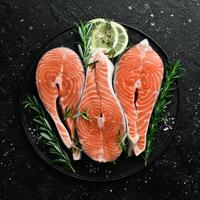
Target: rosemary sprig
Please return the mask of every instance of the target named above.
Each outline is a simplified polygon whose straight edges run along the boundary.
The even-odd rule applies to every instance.
[[[31,96],[33,97],[27,96],[27,98],[23,103],[25,108],[29,108],[35,111],[37,115],[33,118],[33,122],[34,120],[39,126],[40,134],[44,140],[44,143],[49,146],[49,152],[55,156],[54,162],[58,162],[64,165],[67,169],[72,170],[75,174],[75,171],[71,164],[70,159],[65,150],[63,150],[57,137],[55,133],[55,131],[51,126],[47,119],[44,111],[42,107],[37,100],[35,96]]]
[[[90,119],[90,117],[86,110],[83,111],[78,113],[73,116],[73,119],[75,119],[81,116],[83,119],[84,117],[84,119],[89,121]]]
[[[165,74],[160,92],[160,94],[154,108],[153,113],[151,117],[150,125],[148,130],[147,143],[147,145],[144,154],[145,165],[147,165],[148,160],[153,150],[153,140],[154,136],[156,133],[160,122],[164,121],[164,120],[161,115],[165,110],[166,108],[171,102],[170,98],[174,95],[170,93],[176,89],[176,79],[181,78],[180,71],[183,70],[183,66],[181,65],[180,60],[177,60],[169,66],[165,66]]]
[[[73,138],[72,139],[73,143],[74,141],[74,148],[79,151],[83,151],[80,143],[79,140],[77,133],[78,132],[76,132]]]
[[[110,51],[105,54],[108,55],[112,60],[113,58],[116,53],[115,49],[113,47],[109,50]]]
[[[31,98],[28,94],[27,98],[23,103],[25,108],[26,108],[28,107],[37,112],[37,114],[41,116],[41,117],[45,117],[45,114],[41,106],[38,102],[35,96],[34,96]]]
[[[117,137],[118,141],[118,143],[120,147],[122,150],[122,151],[126,152],[126,146],[125,141],[125,137],[121,138],[120,131],[120,129],[118,129]]]
[[[75,25],[77,26],[81,41],[81,42],[82,43],[78,44],[78,48],[79,52],[84,64],[84,67],[87,67],[88,62],[90,54],[90,46],[91,40],[90,33],[92,26],[92,24],[86,23],[82,23],[84,22],[80,21],[80,24]]]
[[[88,64],[87,66],[91,69],[92,72],[93,70],[96,66],[96,65],[98,62],[98,60],[97,60],[93,62]]]
[[[71,112],[72,108],[68,107],[66,107],[64,114],[64,120],[65,120],[70,117],[71,117]]]

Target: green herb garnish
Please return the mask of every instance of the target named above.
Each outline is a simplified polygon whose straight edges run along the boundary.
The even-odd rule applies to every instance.
[[[79,34],[81,39],[81,43],[79,44],[78,45],[79,52],[84,64],[84,67],[88,67],[87,66],[90,55],[90,45],[91,41],[90,41],[91,39],[89,35],[90,35],[91,27],[92,29],[92,24],[86,23],[82,23],[84,22],[80,21],[80,25],[77,24]]]
[[[175,90],[176,88],[176,79],[181,78],[180,71],[183,70],[183,66],[181,65],[180,60],[178,60],[171,64],[171,66],[165,66],[165,74],[160,92],[159,96],[154,108],[151,118],[150,125],[148,130],[147,141],[147,145],[144,154],[145,165],[147,165],[147,164],[149,157],[151,154],[154,147],[153,146],[153,139],[158,129],[160,122],[164,121],[161,114],[165,111],[166,107],[171,103],[170,97],[171,99],[172,95],[171,92]]]
[[[116,53],[115,49],[113,48],[112,48],[108,51],[110,52],[104,53],[109,56],[107,57],[110,57],[112,60],[113,58]]]
[[[69,107],[66,107],[64,115],[64,120],[65,120],[71,116],[71,110],[73,110]]]
[[[23,103],[25,108],[29,108],[35,111],[37,114],[33,119],[39,126],[40,134],[44,140],[44,143],[49,146],[49,152],[55,156],[54,162],[58,162],[62,164],[68,169],[74,172],[75,174],[75,171],[71,164],[71,163],[70,159],[65,150],[63,150],[57,137],[55,131],[51,126],[47,119],[44,111],[42,107],[37,100],[35,96],[31,96],[33,97],[27,96],[27,98]]]
[[[126,146],[125,142],[125,138],[126,137],[122,138],[121,139],[120,130],[119,128],[117,135],[118,143],[120,147],[122,150],[122,151],[126,152]]]
[[[79,151],[82,151],[82,149],[81,145],[79,141],[79,139],[76,133],[73,139],[72,137],[72,141],[74,142],[74,147],[72,147]]]
[[[96,64],[99,62],[97,61],[99,60],[95,61],[91,63],[88,64],[88,66],[91,70],[92,72],[93,70],[96,66]]]
[[[83,118],[86,120],[90,120],[90,117],[86,110],[83,111],[78,113],[73,116],[74,120],[75,119],[81,116]]]
[[[104,28],[103,32],[104,30],[104,38],[101,38],[104,43],[109,47],[113,48],[114,40],[113,41],[112,28],[113,30],[111,23],[111,22],[112,21],[108,20],[107,19],[106,24],[103,28]]]

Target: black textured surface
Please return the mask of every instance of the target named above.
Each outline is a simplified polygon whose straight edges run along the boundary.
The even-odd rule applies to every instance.
[[[25,199],[29,200],[50,199],[115,199],[125,200],[130,199],[159,200],[200,199],[200,138],[199,134],[200,118],[199,108],[200,104],[200,49],[199,45],[200,35],[200,0],[162,1],[125,0],[113,1],[83,1],[79,0],[73,1],[58,0],[54,1],[45,0],[25,1],[0,0],[0,7],[0,114],[0,188],[0,199]],[[186,69],[185,74],[180,83],[182,105],[181,116],[176,135],[164,154],[149,167],[140,173],[120,181],[109,183],[94,183],[79,181],[62,175],[39,159],[27,141],[19,118],[19,91],[33,56],[47,40],[50,36],[80,19],[85,20],[96,17],[106,17],[130,24],[145,31],[163,46],[172,58],[180,58]]]

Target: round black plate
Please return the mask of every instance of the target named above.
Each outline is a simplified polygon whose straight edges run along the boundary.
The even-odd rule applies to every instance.
[[[123,154],[118,158],[115,164],[111,163],[101,164],[103,163],[98,163],[92,160],[85,155],[83,155],[81,161],[72,161],[72,165],[75,167],[76,173],[71,172],[58,164],[52,162],[53,158],[51,154],[49,154],[48,149],[43,143],[40,136],[38,129],[37,124],[32,121],[33,117],[35,113],[23,107],[22,103],[28,95],[35,95],[39,99],[36,88],[35,81],[35,73],[38,61],[44,53],[50,49],[57,47],[64,46],[71,48],[77,52],[77,43],[76,43],[79,39],[77,34],[73,27],[61,31],[57,34],[38,52],[36,56],[30,65],[22,90],[20,99],[21,117],[22,122],[27,136],[30,142],[35,150],[39,156],[53,167],[65,174],[81,179],[95,181],[103,181],[114,180],[118,179],[134,174],[139,171],[145,168],[144,161],[142,156],[137,157],[133,156],[128,158]],[[164,114],[168,120],[167,124],[163,124],[159,129],[155,140],[154,149],[148,163],[149,164],[157,158],[164,150],[169,143],[172,136],[175,132],[178,117],[179,109],[179,93],[178,89],[177,89],[171,103]],[[164,63],[168,63],[169,59],[167,55],[163,49],[151,38],[148,35],[137,29],[124,24],[121,24],[126,27],[129,37],[130,45],[136,44],[142,40],[142,39],[147,38],[152,46],[157,52],[161,57]],[[53,122],[51,126],[54,126]]]

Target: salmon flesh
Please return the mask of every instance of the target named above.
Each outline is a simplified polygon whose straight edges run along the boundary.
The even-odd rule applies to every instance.
[[[113,64],[107,57],[104,53],[102,49],[96,49],[93,53],[91,57],[89,62],[94,64],[88,66],[86,75],[86,79],[83,94],[81,98],[80,104],[78,109],[79,113],[83,112],[87,113],[88,119],[83,116],[79,116],[76,121],[77,127],[78,137],[84,152],[91,158],[99,162],[105,162],[112,161],[116,160],[119,156],[121,154],[122,150],[119,144],[118,138],[119,134],[121,139],[125,134],[125,121],[122,109],[117,99],[113,90],[112,83],[112,79],[114,68]]]
[[[127,119],[128,127],[128,138],[130,143],[129,148],[129,156],[134,152],[136,156],[140,154],[145,150],[146,144],[146,140],[148,127],[150,120],[151,115],[159,93],[163,77],[163,64],[161,59],[157,53],[153,50],[149,44],[147,38],[137,45],[132,47],[126,52],[122,55],[117,65],[115,73],[114,82],[114,86],[117,98],[118,98],[124,110]]]
[[[71,117],[77,112],[77,108],[81,95],[85,77],[83,67],[78,55],[72,50],[68,48],[61,47],[50,50],[43,55],[38,64],[36,72],[36,83],[38,92],[41,100],[54,122],[56,126],[60,136],[63,142],[68,148],[75,147],[74,141],[75,137],[75,122]],[[80,153],[74,149],[73,154],[75,160],[79,159]],[[64,117],[66,110],[68,111],[68,115],[65,120]],[[60,118],[58,110],[60,110],[62,116]]]

